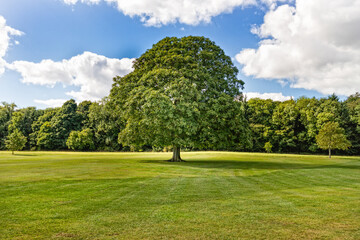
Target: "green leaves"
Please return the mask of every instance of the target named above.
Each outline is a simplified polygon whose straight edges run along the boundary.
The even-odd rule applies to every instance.
[[[5,142],[7,149],[11,150],[12,152],[21,150],[24,148],[27,141],[26,137],[18,130],[20,129],[13,129],[11,134],[10,134]]]
[[[90,129],[85,129],[81,131],[72,131],[69,136],[66,142],[66,146],[67,145],[69,149],[85,151],[83,150],[94,150],[95,147],[93,141],[93,135]]]
[[[201,148],[225,149],[231,147],[239,148],[241,143],[246,142],[249,134],[242,104],[233,100],[238,96],[243,85],[242,81],[237,79],[238,70],[233,65],[230,58],[221,49],[208,39],[201,37],[186,37],[182,38],[166,38],[157,43],[134,62],[134,71],[126,76],[116,78],[110,96],[111,104],[125,122],[125,128],[119,133],[119,142],[124,145],[139,145],[166,146],[171,145]]]
[[[338,149],[345,150],[351,147],[351,143],[347,140],[345,134],[344,129],[340,128],[338,123],[336,122],[328,122],[320,129],[319,133],[316,137],[316,139],[318,146],[322,149]]]

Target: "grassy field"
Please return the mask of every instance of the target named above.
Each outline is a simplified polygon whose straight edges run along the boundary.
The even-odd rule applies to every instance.
[[[7,152],[0,152],[0,239],[180,239],[360,239],[360,157],[334,157],[330,160],[325,156],[264,154],[219,152],[194,152],[181,154],[186,163],[172,163],[163,161],[170,158],[171,153],[89,153],[21,152],[14,156]]]

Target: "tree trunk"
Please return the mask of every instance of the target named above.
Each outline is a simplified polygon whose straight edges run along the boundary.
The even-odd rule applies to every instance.
[[[329,158],[331,158],[331,149],[329,147]]]
[[[172,162],[179,162],[183,161],[180,156],[180,146],[173,146],[173,155],[171,159],[169,160]]]

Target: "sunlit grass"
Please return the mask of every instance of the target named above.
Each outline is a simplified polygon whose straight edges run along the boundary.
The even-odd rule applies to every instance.
[[[182,157],[187,162],[173,163],[165,161],[171,157],[171,153],[79,153],[57,152],[20,152],[13,156],[8,152],[0,152],[0,239],[360,239],[360,157],[334,157],[330,159],[324,156],[242,153],[220,152],[199,152],[183,153]]]

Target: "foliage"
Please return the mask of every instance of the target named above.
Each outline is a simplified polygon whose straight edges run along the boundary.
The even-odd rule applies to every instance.
[[[268,141],[272,146],[271,152],[321,152],[315,139],[320,130],[326,123],[336,121],[343,130],[347,140],[351,143],[351,148],[344,150],[338,150],[339,153],[354,155],[360,153],[360,94],[354,94],[344,101],[340,101],[335,95],[320,99],[302,97],[295,100],[282,102],[259,99],[251,99],[247,101],[237,101],[239,108],[233,109],[232,102],[228,102],[220,97],[216,100],[219,104],[212,105],[223,112],[218,116],[215,110],[203,114],[203,118],[209,119],[202,125],[204,130],[208,124],[217,126],[210,138],[206,138],[202,135],[196,136],[200,143],[195,145],[183,146],[190,150],[207,149],[259,151],[266,151],[264,147]],[[71,131],[81,131],[88,128],[91,133],[94,146],[91,150],[108,151],[130,150],[137,151],[168,148],[173,148],[172,144],[163,146],[150,144],[144,145],[134,143],[128,147],[124,147],[117,141],[120,132],[125,129],[125,118],[120,106],[112,99],[105,98],[98,102],[83,101],[77,106],[73,100],[65,103],[63,107],[40,110],[33,107],[15,109],[15,104],[3,103],[0,107],[0,149],[6,149],[5,141],[11,132],[17,129],[27,138],[25,149],[31,149],[62,150],[67,148],[66,142]],[[229,121],[229,125],[240,125],[244,130],[245,137],[239,136],[244,139],[245,144],[233,146],[231,138],[229,142],[225,141],[217,145],[215,143],[225,139],[223,135],[230,134],[235,131],[231,129],[221,130],[226,127],[218,120],[219,116],[225,116]],[[154,115],[163,107],[153,103]],[[183,108],[183,114],[191,110]],[[252,135],[248,144],[248,135]],[[149,106],[147,111],[151,111]]]
[[[86,151],[95,149],[94,148],[93,137],[93,135],[90,129],[85,129],[81,131],[72,131],[69,136],[67,140],[66,144],[69,149],[76,150]]]
[[[273,131],[272,138],[272,144],[277,148],[279,152],[296,152],[298,145],[298,140],[297,135],[299,131],[299,112],[297,108],[294,100],[289,100],[278,104],[274,111],[272,118],[272,127]]]
[[[20,129],[13,129],[11,134],[10,134],[5,142],[7,149],[11,150],[12,152],[13,155],[14,153],[14,151],[19,151],[23,149],[24,148],[27,141],[25,136],[18,130]]]
[[[15,104],[11,104],[4,102],[2,102],[2,106],[0,106],[0,150],[3,149],[5,149],[5,140],[8,134],[8,126],[15,108],[16,106]]]
[[[9,132],[13,132],[13,129],[18,129],[23,133],[27,140],[27,144],[25,148],[30,149],[31,136],[32,130],[32,124],[40,117],[43,112],[42,110],[38,110],[37,111],[35,107],[30,107],[26,108],[20,109],[14,112],[9,123]]]
[[[66,141],[71,131],[81,129],[81,123],[82,119],[80,114],[77,111],[77,105],[73,99],[65,102],[61,108],[57,109],[52,109],[47,112],[42,116],[40,117],[38,121],[34,123],[33,128],[35,133],[34,133],[33,137],[35,137],[38,148],[43,149],[51,150],[52,149],[66,149]]]
[[[243,86],[243,82],[237,79],[238,71],[229,58],[215,43],[203,37],[188,37],[178,38],[174,37],[161,40],[134,62],[134,71],[126,76],[116,78],[110,96],[111,104],[116,108],[125,123],[125,127],[121,131],[119,135],[119,142],[124,145],[183,146],[201,149],[239,149],[248,144],[248,137],[249,133],[244,115],[244,107],[242,102],[235,100]]]
[[[262,151],[265,143],[270,140],[271,128],[272,118],[273,112],[276,107],[278,103],[273,101],[269,99],[265,100],[257,98],[247,100],[246,109],[246,115],[249,122],[251,133],[252,148],[249,150],[256,151]]]
[[[265,151],[268,153],[270,153],[272,150],[272,144],[270,142],[266,142],[264,146]]]
[[[123,128],[123,124],[120,118],[118,113],[108,104],[108,99],[103,99],[101,102],[92,103],[89,109],[88,120],[88,127],[92,130],[94,137],[94,143],[97,149],[97,150],[108,151],[116,151],[121,150],[121,145],[117,142],[119,132]]]
[[[78,115],[79,113],[82,128],[88,128],[89,126],[89,120],[90,108],[93,103],[92,102],[87,100],[88,101],[84,101],[78,104],[77,111]]]
[[[56,108],[48,108],[40,113],[38,119],[32,123],[31,127],[32,129],[32,133],[28,136],[30,136],[30,147],[32,150],[44,148],[43,144],[39,145],[39,139],[40,138],[44,139],[47,137],[45,136],[41,136],[39,135],[44,135],[44,131],[46,127],[42,127],[45,123],[45,122],[49,122],[49,124],[51,120],[57,112],[59,110]],[[46,129],[46,132],[49,133],[51,129]],[[50,147],[51,150],[51,144],[47,147]],[[41,133],[40,131],[41,127],[42,128],[42,129]],[[42,141],[40,141],[40,142],[44,142]]]
[[[52,130],[51,134],[51,138],[52,146],[58,149],[66,149],[66,141],[71,131],[76,130],[81,130],[81,120],[82,122],[81,116],[77,111],[77,105],[73,99],[65,102],[63,105],[51,120]]]
[[[351,143],[347,140],[345,135],[344,133],[344,129],[340,128],[338,123],[336,122],[329,122],[325,124],[324,124],[322,128],[320,130],[318,135],[316,136],[316,140],[318,145],[321,149],[325,149],[329,150],[329,157],[331,157],[331,150],[334,149],[339,149],[344,150],[348,149],[351,145]]]

